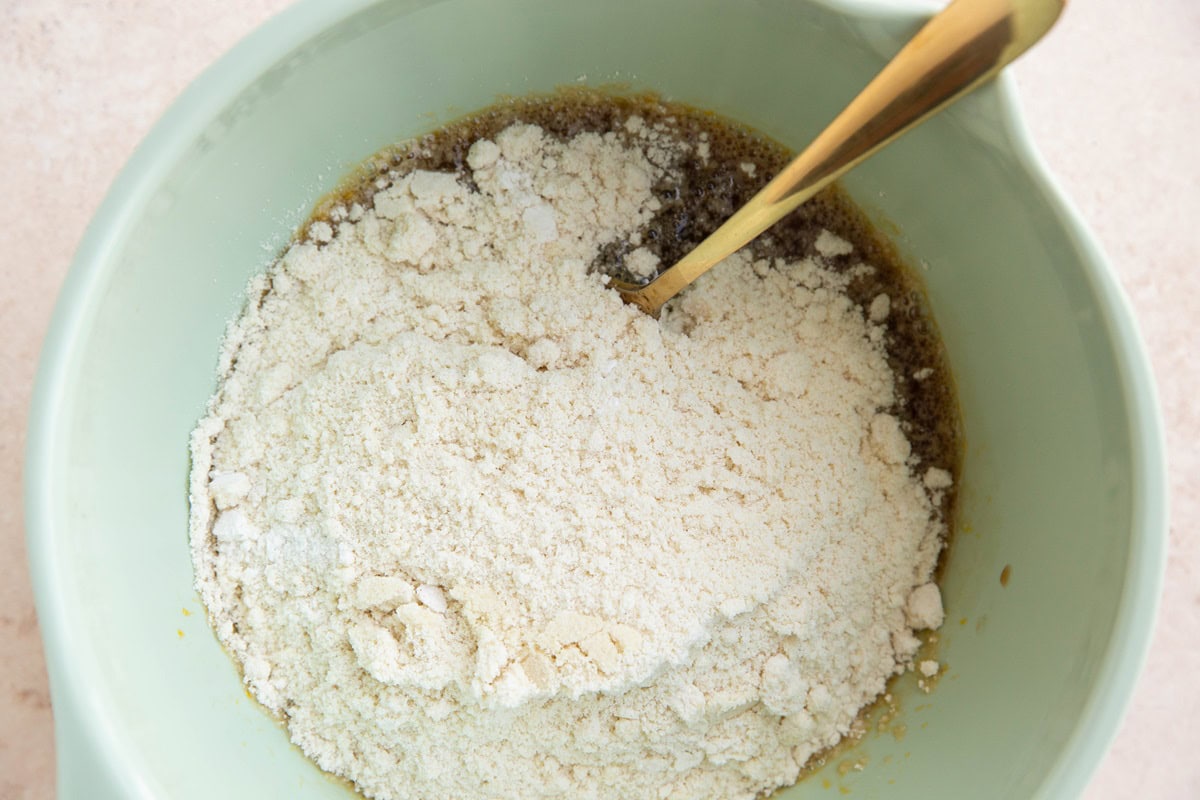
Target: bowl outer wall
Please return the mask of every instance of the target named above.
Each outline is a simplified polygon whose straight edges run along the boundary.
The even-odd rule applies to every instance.
[[[140,213],[157,200],[159,189],[176,163],[248,87],[247,77],[269,71],[334,22],[372,4],[363,2],[336,8],[311,0],[293,7],[250,36],[202,76],[164,116],[118,178],[85,236],[63,289],[44,348],[35,391],[27,457],[27,504],[30,557],[53,690],[59,748],[60,793],[64,797],[158,797],[161,787],[131,766],[140,761],[123,729],[116,725],[102,694],[90,690],[104,683],[99,663],[105,653],[80,649],[74,642],[82,633],[77,609],[67,601],[77,577],[55,548],[69,544],[58,536],[70,513],[56,492],[63,465],[56,462],[70,432],[63,424],[83,350],[83,340],[114,277],[115,264]],[[1120,604],[1091,693],[1059,756],[1036,788],[1038,796],[1061,797],[1077,794],[1114,735],[1146,651],[1159,591],[1164,558],[1166,508],[1161,425],[1149,369],[1128,305],[1093,239],[1047,176],[1018,119],[1012,85],[1004,78],[974,104],[973,114],[987,120],[989,109],[999,130],[1079,253],[1112,343],[1122,394],[1130,422],[1133,530]],[[823,4],[880,23],[864,34],[866,46],[878,46],[882,55],[895,46],[897,31],[912,25],[924,7],[861,3]],[[292,209],[283,233],[298,222],[304,211]],[[261,714],[247,703],[245,720]],[[323,188],[317,180],[313,190],[317,197]]]

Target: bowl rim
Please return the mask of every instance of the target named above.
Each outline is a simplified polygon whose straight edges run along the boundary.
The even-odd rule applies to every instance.
[[[321,0],[300,0],[253,30],[186,87],[143,139],[111,185],[82,238],[61,287],[41,350],[31,403],[24,466],[26,547],[54,705],[58,787],[89,785],[91,795],[99,776],[89,775],[85,784],[73,772],[75,763],[101,764],[118,796],[151,798],[154,790],[123,766],[127,742],[111,725],[88,687],[92,681],[86,660],[71,658],[71,617],[59,591],[65,579],[55,558],[57,519],[52,500],[51,477],[62,409],[84,329],[94,313],[95,299],[112,268],[112,255],[157,186],[204,128],[263,72],[330,26],[381,1],[355,0],[331,5]],[[1006,70],[987,90],[995,103],[1015,160],[1021,165],[1077,251],[1113,344],[1132,440],[1132,504],[1130,549],[1117,613],[1095,685],[1060,754],[1034,795],[1048,799],[1080,795],[1117,733],[1146,660],[1159,605],[1166,562],[1168,503],[1163,422],[1149,359],[1128,299],[1100,246],[1038,152],[1024,118],[1013,77]],[[941,6],[931,0],[808,0],[841,16],[917,25]]]
[[[1046,798],[1078,797],[1083,792],[1117,735],[1146,662],[1160,608],[1167,556],[1169,505],[1165,439],[1160,402],[1148,351],[1136,322],[1133,307],[1102,247],[1038,150],[1024,116],[1013,77],[1005,75],[998,99],[1015,155],[1076,248],[1082,253],[1087,278],[1100,301],[1099,310],[1110,333],[1128,417],[1131,437],[1131,537],[1120,602],[1095,685],[1061,753],[1035,796]]]

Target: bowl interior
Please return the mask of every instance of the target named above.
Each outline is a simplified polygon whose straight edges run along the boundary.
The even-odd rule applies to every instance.
[[[208,73],[165,118],[122,175],[85,241],[60,302],[39,382],[30,450],[30,545],[58,715],[62,796],[337,798],[352,793],[314,768],[244,692],[234,667],[211,633],[193,588],[187,538],[187,438],[212,390],[219,342],[226,323],[240,311],[246,280],[268,263],[312,205],[354,165],[381,147],[510,94],[619,82],[718,110],[796,147],[806,142],[918,26],[915,14],[841,12],[791,0],[619,0],[603,3],[467,0],[329,4],[308,0],[261,30]],[[1161,554],[1161,494],[1154,411],[1131,387],[1146,376],[1127,317],[1093,249],[1031,165],[1005,88],[993,85],[853,172],[846,186],[921,268],[957,379],[967,438],[960,524],[945,580],[948,619],[939,648],[948,672],[928,697],[904,679],[898,690],[906,734],[875,734],[782,797],[838,796],[912,798],[1064,796],[1081,787],[1114,729],[1145,645]],[[865,769],[839,774],[842,760],[865,760]]]

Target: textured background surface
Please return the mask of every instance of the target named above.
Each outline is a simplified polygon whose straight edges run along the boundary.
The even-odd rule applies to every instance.
[[[1086,800],[1129,798],[1200,798],[1200,616],[1200,400],[1200,366],[1194,322],[1200,314],[1200,152],[1191,141],[1200,124],[1200,4],[1193,0],[1074,0],[1058,30],[1016,67],[1033,133],[1050,165],[1098,234],[1137,312],[1157,376],[1168,431],[1172,503],[1171,547],[1163,606],[1149,660],[1121,733],[1085,795]],[[91,0],[0,0],[0,354],[0,800],[53,797],[52,713],[26,565],[20,491],[20,473],[29,395],[39,348],[56,293],[84,227],[122,164],[161,112],[191,79],[255,26],[286,5],[286,0]]]

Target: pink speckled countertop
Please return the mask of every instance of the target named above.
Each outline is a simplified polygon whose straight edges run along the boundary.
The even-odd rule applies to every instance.
[[[1033,133],[1050,165],[1102,241],[1137,312],[1157,376],[1169,442],[1172,514],[1171,547],[1162,610],[1148,663],[1120,734],[1084,796],[1088,800],[1200,797],[1200,537],[1200,342],[1193,326],[1200,315],[1200,151],[1191,140],[1200,128],[1200,7],[1196,0],[1074,0],[1058,30],[1016,67]],[[82,231],[116,173],[160,113],[193,77],[256,25],[287,4],[287,0],[92,0],[0,0],[0,120],[0,175],[0,249],[5,261],[0,289],[0,800],[53,797],[54,756],[51,713],[39,635],[26,565],[19,481],[27,411],[38,351],[58,288]]]

